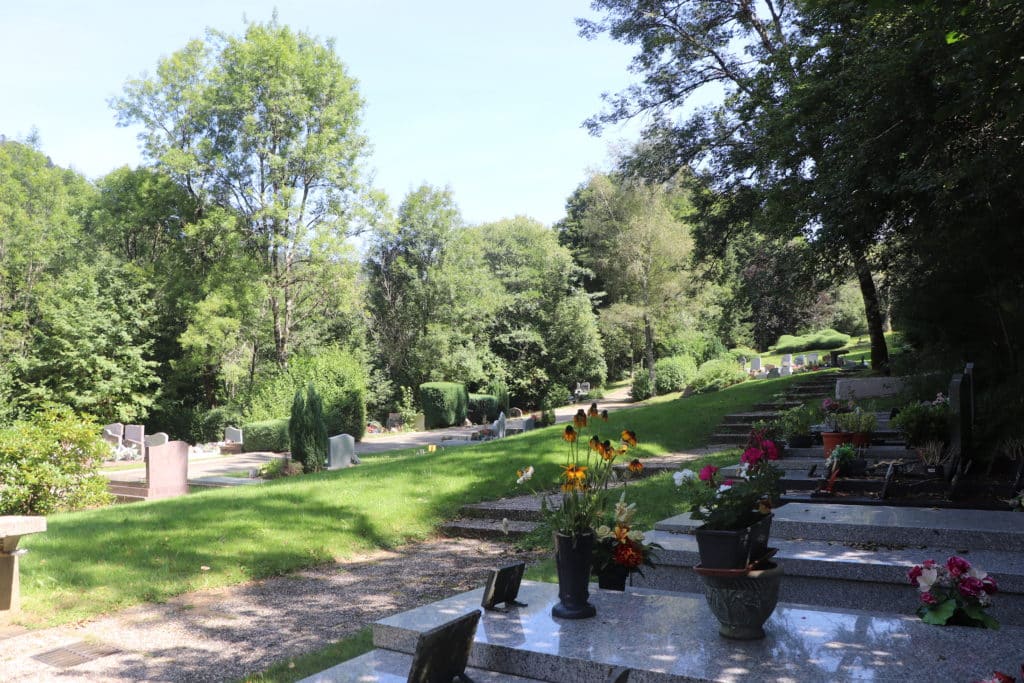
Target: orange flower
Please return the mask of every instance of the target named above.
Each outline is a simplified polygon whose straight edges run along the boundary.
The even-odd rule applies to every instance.
[[[604,460],[612,460],[616,456],[616,452],[610,441],[607,440],[603,442],[600,453]]]
[[[562,438],[566,441],[571,443],[577,441],[577,435],[572,425],[567,425],[564,431]]]
[[[613,532],[614,537],[616,541],[620,543],[624,543],[628,542],[628,535],[630,530],[629,526],[617,524]]]
[[[629,446],[636,447],[638,443],[637,438],[635,434],[632,430],[622,430],[621,437],[622,441],[629,445]]]
[[[602,449],[602,445],[597,435],[593,435],[589,442],[589,446],[591,450],[596,451],[600,453]]]
[[[607,409],[601,411],[600,416],[603,421],[607,422],[608,420],[608,413]]]
[[[640,566],[643,562],[642,548],[638,547],[639,544],[632,542],[624,543],[617,546],[614,551],[613,557],[616,564],[632,569]]]
[[[636,474],[642,472],[644,467],[639,459],[633,459],[628,465],[628,470],[632,473]]]
[[[577,429],[581,428],[586,427],[587,423],[587,416],[582,408],[577,411],[577,412],[573,418],[573,424]]]
[[[599,416],[599,411],[596,402],[592,403],[587,413],[589,418],[594,418]]]
[[[561,467],[564,471],[562,476],[568,483],[577,482],[581,484],[585,480],[587,467],[574,464]]]

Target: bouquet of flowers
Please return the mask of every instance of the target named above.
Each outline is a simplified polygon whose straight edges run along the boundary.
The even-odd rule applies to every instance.
[[[830,398],[825,398],[822,403],[822,413],[827,432],[839,432],[838,420],[838,416],[845,413],[849,413],[854,411],[856,407],[853,401],[845,402],[836,401]]]
[[[954,556],[947,559],[946,565],[939,565],[933,560],[927,560],[921,565],[915,565],[907,574],[910,583],[918,588],[922,604],[917,613],[926,624],[945,625],[952,621],[964,625],[998,629],[999,623],[983,611],[991,604],[989,596],[997,592],[997,585],[993,577],[975,568],[965,558]]]
[[[771,511],[772,501],[778,497],[778,482],[783,472],[769,463],[778,458],[778,450],[774,443],[765,439],[757,445],[749,447],[743,452],[738,480],[721,480],[718,467],[707,465],[697,474],[687,468],[674,474],[675,485],[682,489],[689,503],[691,518],[704,521],[706,528],[724,530],[740,529],[750,525]]]
[[[634,572],[642,574],[641,566],[645,565],[655,567],[652,558],[654,550],[662,547],[655,543],[644,543],[644,533],[631,527],[636,510],[636,503],[627,503],[624,491],[607,521],[596,529],[597,541],[594,546],[592,567],[594,574],[600,574],[614,567],[623,567],[629,575]]]

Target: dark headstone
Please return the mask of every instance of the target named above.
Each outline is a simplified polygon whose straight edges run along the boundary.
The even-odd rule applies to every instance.
[[[492,571],[483,593],[482,607],[486,610],[495,610],[498,603],[504,603],[506,608],[514,606],[526,606],[516,600],[525,568],[525,562],[519,562]]]
[[[476,610],[423,633],[418,638],[408,678],[408,683],[451,683],[455,678],[471,683],[465,672],[481,612]]]

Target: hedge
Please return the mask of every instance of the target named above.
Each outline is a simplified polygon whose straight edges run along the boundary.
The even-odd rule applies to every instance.
[[[812,350],[823,350],[840,348],[848,344],[852,340],[850,336],[831,329],[825,329],[799,336],[787,335],[780,336],[775,346],[770,348],[774,353],[789,353]]]
[[[450,426],[462,423],[467,418],[468,400],[468,394],[464,385],[460,383],[444,382],[431,382],[420,385],[420,400],[425,417],[425,429]]]
[[[248,423],[243,425],[243,447],[246,452],[260,451],[281,452],[289,451],[290,447],[287,417],[282,419],[268,420]]]
[[[500,408],[499,405],[499,398],[494,395],[488,394],[468,393],[468,416],[471,421],[477,424],[481,424],[492,422],[497,419]]]
[[[661,395],[673,392],[683,391],[696,375],[697,371],[697,365],[694,359],[687,355],[677,355],[659,359],[655,364],[655,383],[656,393]]]
[[[690,385],[695,393],[703,393],[720,390],[732,385],[740,383],[746,380],[748,376],[737,363],[730,358],[708,360],[700,366],[694,379]]]

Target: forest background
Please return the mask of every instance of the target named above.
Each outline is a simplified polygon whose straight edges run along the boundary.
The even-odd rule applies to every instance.
[[[880,373],[945,369],[974,359],[1002,421],[1024,417],[1018,356],[1024,325],[1021,160],[1024,67],[1016,51],[1024,31],[1024,10],[1015,2],[750,2],[682,3],[599,0],[592,5],[601,18],[579,22],[584,37],[605,34],[636,47],[634,88],[607,97],[607,108],[587,123],[593,130],[645,113],[651,120],[637,146],[622,153],[615,167],[583,179],[566,203],[566,217],[551,227],[521,216],[482,225],[465,225],[450,189],[423,184],[394,205],[365,174],[360,90],[330,43],[273,21],[249,24],[239,36],[212,31],[161,61],[152,75],[128,81],[112,105],[122,124],[141,126],[146,165],[116,170],[94,182],[50,163],[36,138],[0,142],[0,424],[9,424],[59,405],[99,422],[138,422],[192,442],[219,438],[225,425],[286,415],[295,388],[315,379],[357,393],[371,419],[415,408],[419,384],[433,380],[462,381],[473,391],[507,387],[512,405],[540,409],[562,401],[578,381],[597,386],[643,368],[652,387],[657,358],[687,358],[694,366],[764,350],[782,334],[830,328],[872,338],[872,364]],[[719,103],[682,114],[687,100],[707,85],[722,89]],[[904,353],[891,355],[882,332],[893,323],[903,332]]]

